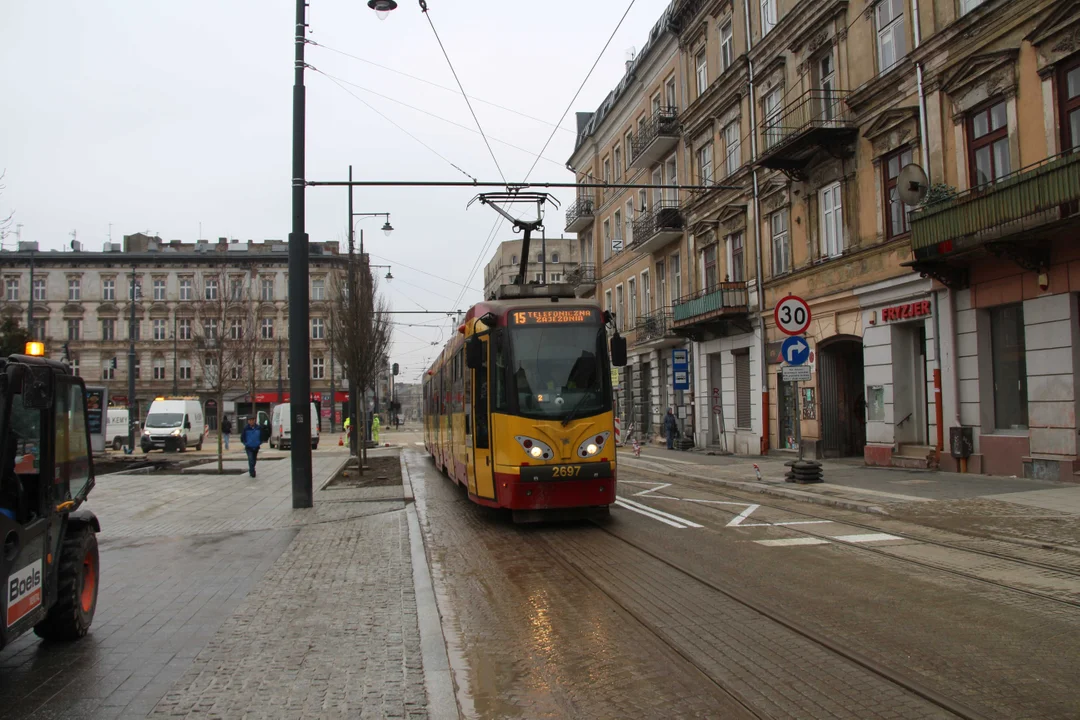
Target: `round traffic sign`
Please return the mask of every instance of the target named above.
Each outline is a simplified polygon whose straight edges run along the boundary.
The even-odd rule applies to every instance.
[[[789,295],[780,300],[776,305],[774,311],[774,317],[776,325],[780,331],[788,335],[799,335],[804,333],[809,327],[811,319],[810,309],[805,301],[801,298]]]

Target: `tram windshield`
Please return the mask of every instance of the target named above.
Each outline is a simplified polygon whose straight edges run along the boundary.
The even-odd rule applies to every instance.
[[[577,418],[609,410],[609,402],[605,387],[604,331],[601,325],[575,325],[515,327],[511,329],[511,368],[509,384],[519,412],[527,417],[560,418],[572,413]]]

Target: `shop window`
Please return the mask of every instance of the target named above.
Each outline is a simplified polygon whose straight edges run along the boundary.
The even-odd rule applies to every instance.
[[[1080,57],[1073,59],[1072,63],[1064,66],[1059,70],[1058,83],[1058,93],[1060,109],[1060,119],[1062,139],[1062,150],[1066,151],[1080,146]]]
[[[992,105],[987,106],[971,114],[967,120],[967,126],[969,146],[969,163],[971,182],[973,187],[996,181],[1010,172],[1006,102],[1003,100]]]
[[[736,427],[740,429],[750,429],[752,424],[751,413],[751,394],[750,361],[749,348],[732,352],[735,368],[736,408]]]
[[[910,232],[910,227],[907,214],[908,208],[899,198],[897,182],[900,171],[906,166],[913,162],[913,151],[909,148],[905,148],[885,157],[882,162],[886,216],[886,235],[889,240],[905,235]]]
[[[1019,305],[991,308],[990,314],[995,424],[996,429],[1021,430],[1028,428],[1028,401],[1023,307]]]

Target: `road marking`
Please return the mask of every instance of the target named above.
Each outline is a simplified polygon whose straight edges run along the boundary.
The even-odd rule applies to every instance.
[[[633,494],[636,496],[645,496],[670,486],[672,483],[662,483],[642,481],[637,481],[621,480],[618,482],[639,485],[652,485],[653,487],[643,491]]]
[[[726,525],[727,527],[738,526],[751,515],[754,511],[761,506],[756,504],[751,504],[741,513],[734,518]]]
[[[684,529],[687,527],[680,524],[666,519],[660,516],[633,506],[627,504],[620,499],[615,501],[616,505],[643,515],[652,519],[657,520],[670,526],[680,529]]]
[[[843,542],[858,543],[894,540],[899,540],[904,539],[899,537],[884,533],[871,533],[867,534],[860,534],[837,536],[833,536],[832,539]]]
[[[417,446],[423,446],[426,444],[423,442],[414,442],[414,445]]]
[[[694,522],[676,515],[664,512],[638,502],[622,497],[617,501],[632,508],[636,508],[642,511],[647,512],[660,517],[669,519],[686,527],[702,528],[703,526]]]
[[[772,523],[745,523],[738,526],[743,528],[752,527],[764,527],[783,526],[796,525],[819,524],[825,524],[835,522],[830,520],[815,520],[811,521],[788,521]]]
[[[786,546],[815,545],[830,544],[829,541],[817,538],[803,537],[805,538],[794,538],[767,540],[763,540],[753,541],[758,544],[771,547]]]

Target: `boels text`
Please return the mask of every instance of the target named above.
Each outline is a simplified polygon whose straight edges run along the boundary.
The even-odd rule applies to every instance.
[[[35,609],[41,606],[42,600],[42,588],[43,580],[41,562],[36,561],[8,577],[8,586],[6,624],[10,627]]]
[[[882,321],[886,322],[913,319],[928,316],[931,312],[931,305],[930,301],[921,301],[885,308],[881,312]]]
[[[34,566],[32,571],[23,577],[14,576],[10,577],[8,604],[12,604],[32,591],[41,587],[41,573],[39,568]]]

